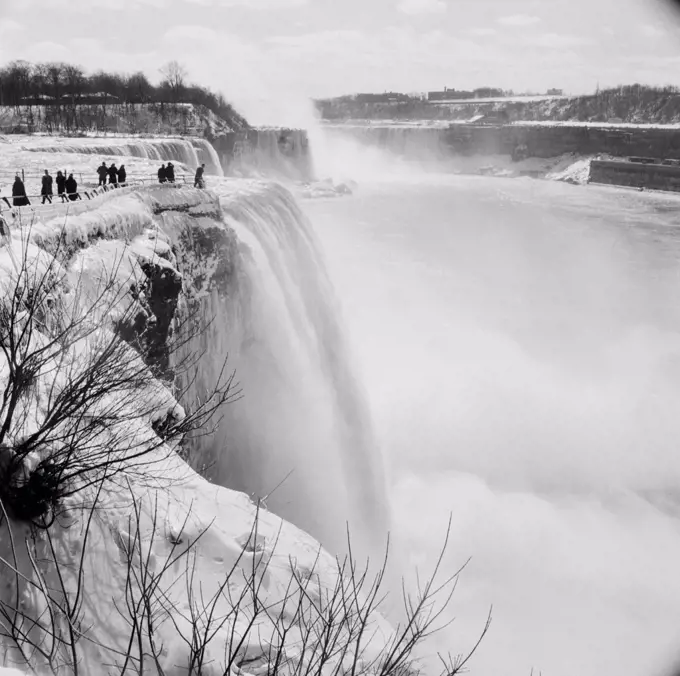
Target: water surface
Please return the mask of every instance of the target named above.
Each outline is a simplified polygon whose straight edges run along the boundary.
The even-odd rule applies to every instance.
[[[431,648],[463,652],[479,631],[490,604],[494,604],[494,625],[470,668],[483,676],[539,672],[550,676],[660,673],[680,648],[680,451],[680,199],[673,196],[535,181],[429,175],[361,185],[352,198],[306,202],[341,300],[388,468],[395,531],[405,566],[431,566],[452,513],[452,539],[446,562],[451,571],[471,556],[452,607],[457,620]]]

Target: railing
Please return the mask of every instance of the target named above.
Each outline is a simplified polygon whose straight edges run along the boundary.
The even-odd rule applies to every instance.
[[[118,183],[99,186],[87,186],[80,188],[74,193],[53,194],[50,201],[42,203],[43,195],[26,195],[31,202],[29,205],[15,206],[13,202],[13,196],[0,196],[0,216],[11,216],[14,220],[20,213],[41,211],[64,204],[72,205],[116,192],[129,192],[136,188],[143,187],[176,188],[182,187],[188,184],[193,186],[193,178],[190,184],[185,174],[177,176],[174,182],[161,183],[148,178],[135,178],[122,184]],[[75,200],[70,200],[69,195],[78,195]]]
[[[26,173],[22,170],[4,170],[0,169],[0,197],[5,188],[10,189],[15,177],[19,175],[24,183],[36,181],[40,185],[44,173]],[[82,172],[69,171],[64,173],[65,177],[71,174],[78,179],[79,185],[85,185],[98,187],[98,179],[92,180],[84,180]],[[157,180],[157,178],[152,178],[145,174],[139,174],[132,172],[126,174],[127,178],[126,182],[133,180],[150,181]],[[193,175],[179,172],[175,172],[175,182],[181,180],[185,183],[193,179]],[[52,175],[53,180],[56,175]],[[108,174],[107,176],[107,186],[108,184]]]

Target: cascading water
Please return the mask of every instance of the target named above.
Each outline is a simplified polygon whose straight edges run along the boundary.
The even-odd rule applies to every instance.
[[[212,481],[264,498],[268,508],[313,534],[332,552],[345,550],[347,521],[358,552],[369,554],[372,543],[379,550],[388,524],[383,469],[361,389],[355,379],[334,296],[324,265],[309,225],[288,191],[274,184],[253,184],[251,192],[224,194],[221,203],[224,217],[238,239],[237,271],[227,266],[223,272],[241,280],[202,295],[200,312],[206,319],[217,318],[187,347],[193,354],[204,354],[193,375],[196,391],[208,390],[227,354],[243,390],[243,399],[225,408],[224,418],[214,436],[195,439],[194,466],[206,464]],[[217,258],[206,266],[213,271],[220,267]],[[222,258],[236,255],[222,250]],[[203,245],[193,241],[193,249]]]
[[[262,177],[301,180],[309,180],[313,173],[311,165],[307,133],[301,129],[259,128],[241,132],[233,132],[219,136],[213,141],[227,173],[236,176]]]
[[[212,144],[208,140],[195,138],[190,140],[197,153],[198,163],[206,163],[206,173],[212,175],[223,176],[224,174],[218,154]]]
[[[204,162],[208,174],[222,176],[223,174],[218,155],[208,141],[201,139],[186,140],[182,139],[174,139],[134,140],[124,139],[119,142],[113,140],[108,144],[99,142],[78,144],[60,143],[25,148],[25,150],[42,153],[70,153],[136,157],[159,161],[176,161],[181,162],[193,168]]]

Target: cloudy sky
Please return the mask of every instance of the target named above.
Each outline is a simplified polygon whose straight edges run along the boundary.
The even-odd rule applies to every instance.
[[[218,89],[238,103],[257,101],[276,108],[284,96],[326,96],[358,91],[424,91],[447,86],[461,88],[487,85],[520,90],[559,87],[571,92],[591,91],[598,85],[613,85],[623,82],[680,83],[680,16],[671,14],[667,0],[69,0],[65,3],[39,0],[0,0],[0,63],[15,59],[76,61],[90,69],[144,70],[156,81],[160,64],[175,58],[185,64],[194,80]]]

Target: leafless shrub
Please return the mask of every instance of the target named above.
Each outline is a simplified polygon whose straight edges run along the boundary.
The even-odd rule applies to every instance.
[[[428,638],[447,626],[439,621],[451,600],[458,574],[437,582],[446,544],[432,574],[413,596],[403,589],[405,622],[390,629],[379,615],[384,599],[386,555],[378,573],[371,575],[350,557],[332,563],[320,549],[311,564],[276,555],[280,532],[267,540],[259,533],[260,513],[256,510],[251,530],[240,542],[241,550],[219,580],[199,579],[197,565],[201,544],[212,525],[208,524],[190,536],[188,527],[191,509],[171,537],[161,531],[158,492],[145,502],[130,484],[131,510],[127,525],[119,534],[121,584],[112,603],[127,629],[126,639],[114,645],[103,644],[101,627],[86,626],[83,600],[85,593],[84,558],[92,529],[101,526],[95,508],[84,509],[85,532],[76,569],[68,569],[59,558],[54,526],[25,541],[32,575],[20,574],[16,553],[13,560],[0,559],[4,574],[16,576],[17,594],[13,602],[0,602],[0,637],[13,646],[13,658],[24,667],[27,660],[53,674],[79,673],[97,650],[109,674],[184,673],[192,676],[248,672],[267,675],[412,676],[421,672],[419,654]],[[477,643],[464,657],[442,656],[438,676],[460,674],[488,630],[490,615]],[[30,617],[21,609],[19,588],[28,588],[42,600],[40,616]],[[46,568],[52,571],[53,587],[46,583]],[[142,525],[145,517],[149,519],[148,529]],[[278,582],[278,594],[271,594]]]
[[[139,316],[148,316],[142,302],[146,280],[135,277],[125,251],[103,266],[96,277],[77,270],[65,271],[66,251],[59,244],[50,254],[30,243],[30,229],[24,235],[19,253],[14,246],[12,275],[3,277],[0,307],[0,495],[12,517],[48,527],[64,499],[102,481],[120,481],[120,475],[149,475],[149,464],[156,463],[191,430],[205,431],[221,407],[238,396],[233,376],[223,363],[216,386],[196,402],[189,402],[189,413],[177,403],[187,392],[171,391],[174,383],[158,379],[169,375],[147,358],[149,345],[159,342],[148,338],[154,327],[139,322]],[[176,349],[169,338],[168,350]],[[178,370],[192,365],[179,363]]]

